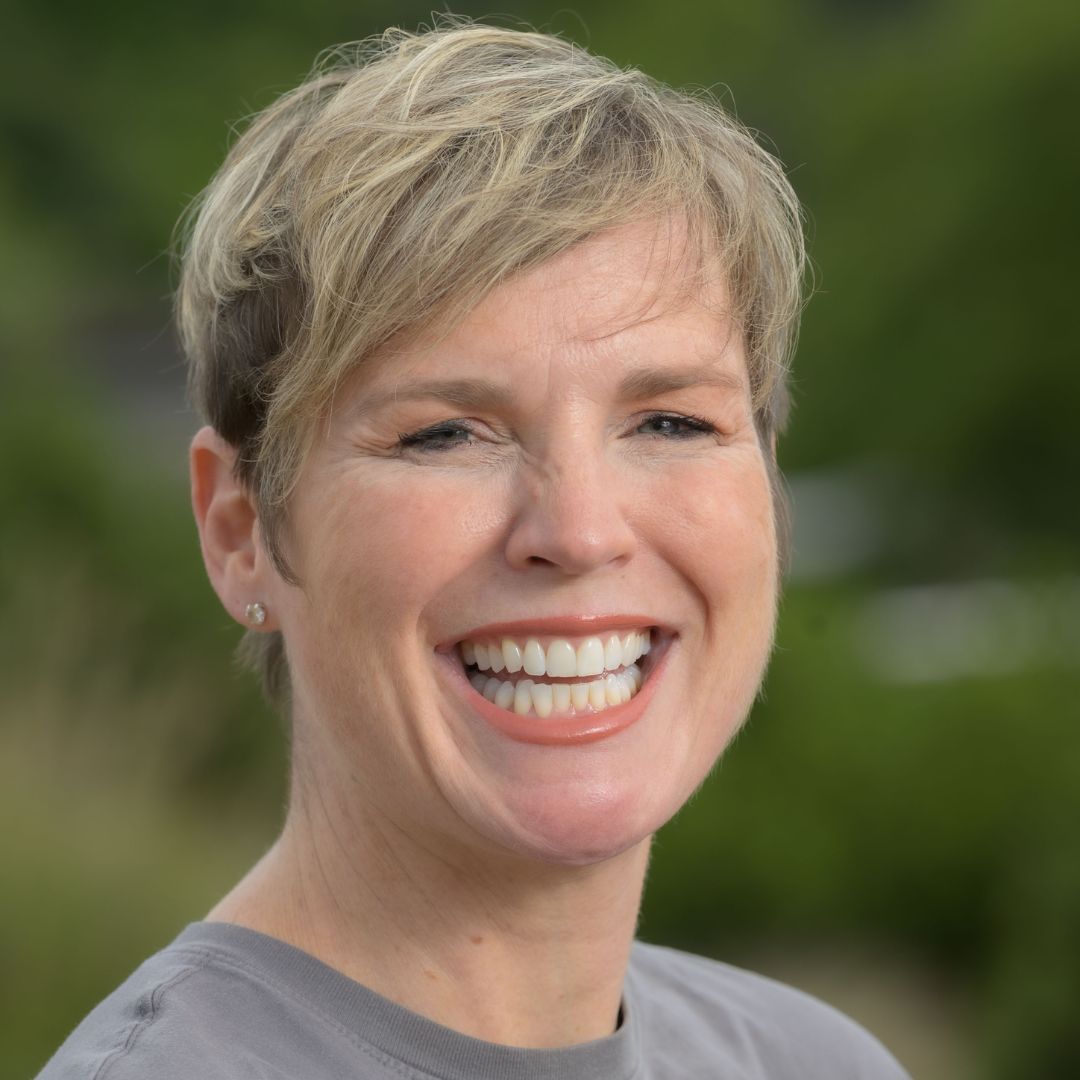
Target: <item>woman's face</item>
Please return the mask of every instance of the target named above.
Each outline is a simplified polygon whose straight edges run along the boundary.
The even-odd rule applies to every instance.
[[[285,636],[293,683],[298,798],[318,792],[360,816],[377,815],[420,840],[567,864],[586,864],[628,850],[668,820],[702,781],[749,711],[770,651],[775,617],[777,554],[767,465],[754,428],[741,335],[727,319],[724,287],[688,294],[662,224],[652,222],[619,229],[581,244],[496,289],[448,334],[401,343],[373,359],[339,392],[291,503],[288,550],[300,587],[274,580],[268,597]]]

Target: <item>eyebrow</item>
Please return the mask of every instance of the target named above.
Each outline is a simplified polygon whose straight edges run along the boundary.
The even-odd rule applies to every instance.
[[[619,384],[618,392],[620,400],[636,400],[678,390],[700,386],[714,387],[730,393],[741,393],[745,388],[743,380],[737,375],[727,370],[717,368],[714,361],[693,366],[670,369],[642,368],[628,373]]]
[[[509,408],[513,402],[513,391],[509,388],[484,377],[470,378],[417,380],[400,384],[362,399],[355,410],[355,415],[368,415],[388,404],[429,399],[439,400],[462,408]],[[743,393],[746,383],[737,375],[708,362],[700,365],[669,369],[641,368],[630,372],[621,379],[617,389],[618,400],[633,401],[698,386],[714,387],[729,393]]]
[[[440,400],[456,406],[468,408],[473,407],[506,408],[512,403],[513,395],[509,388],[484,378],[416,380],[399,384],[361,399],[354,410],[356,415],[367,415],[389,404],[428,399]]]

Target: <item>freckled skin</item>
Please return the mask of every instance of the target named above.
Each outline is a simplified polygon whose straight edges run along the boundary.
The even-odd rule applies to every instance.
[[[289,555],[302,587],[275,580],[267,599],[285,635],[294,685],[295,801],[320,799],[351,829],[375,818],[450,859],[454,850],[575,866],[597,862],[639,845],[675,813],[704,778],[745,718],[761,680],[774,633],[777,576],[775,532],[766,464],[753,426],[741,338],[717,312],[725,307],[722,281],[705,297],[685,299],[676,268],[666,262],[652,221],[590,240],[497,288],[450,333],[406,342],[382,363],[378,355],[340,391],[329,424],[307,463],[290,508]],[[578,747],[542,747],[513,742],[481,722],[447,678],[434,647],[485,623],[538,616],[646,611],[678,631],[660,686],[642,719],[617,737]],[[478,411],[431,400],[392,403],[358,419],[351,406],[403,379],[420,377],[485,377],[511,388],[511,405]],[[615,387],[630,369],[694,365],[707,359],[744,380],[741,394],[699,385],[633,403],[618,400]],[[449,420],[466,420],[474,435],[449,447],[400,450],[397,437]],[[707,417],[721,432],[673,439],[641,424],[656,411]]]

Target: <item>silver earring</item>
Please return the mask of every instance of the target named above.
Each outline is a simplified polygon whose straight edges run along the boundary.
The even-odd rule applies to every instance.
[[[265,623],[267,616],[267,611],[263,604],[257,601],[247,604],[245,611],[245,616],[247,620],[256,626],[260,626]]]

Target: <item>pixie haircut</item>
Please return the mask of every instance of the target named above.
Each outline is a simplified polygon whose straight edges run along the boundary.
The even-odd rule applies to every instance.
[[[295,583],[283,545],[289,496],[337,386],[381,345],[400,332],[452,324],[500,282],[608,228],[675,211],[686,220],[689,250],[727,275],[734,318],[744,338],[755,422],[764,446],[770,447],[786,413],[786,376],[798,320],[805,258],[798,203],[779,162],[709,96],[679,92],[553,36],[451,20],[416,34],[398,30],[326,53],[312,77],[254,117],[186,218],[176,316],[194,404],[206,421],[237,451],[236,471],[258,510],[264,545],[280,574]],[[256,670],[270,699],[287,706],[288,672],[281,634],[247,634],[240,654]],[[780,483],[770,451],[775,491]]]

